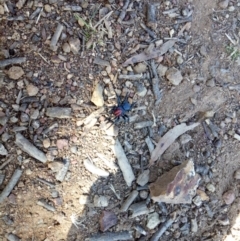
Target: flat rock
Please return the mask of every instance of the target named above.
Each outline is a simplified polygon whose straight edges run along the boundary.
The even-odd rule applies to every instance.
[[[149,214],[147,220],[147,228],[149,229],[153,229],[158,226],[159,222],[160,224],[159,214],[156,212]]]
[[[27,92],[29,96],[36,96],[37,95],[39,91],[38,87],[35,86],[31,84],[30,83],[27,87]]]
[[[137,179],[137,184],[140,184],[138,185],[143,186],[148,183],[149,179],[149,175],[150,171],[148,169],[144,171],[142,171],[144,172],[140,174]]]
[[[117,224],[117,217],[113,212],[109,211],[103,211],[100,217],[99,222],[100,226],[100,230],[103,232],[107,231],[107,230]]]
[[[10,68],[7,73],[9,77],[10,78],[16,80],[17,80],[23,76],[24,74],[24,72],[22,68],[18,66],[14,66]]]
[[[8,153],[8,152],[4,146],[4,144],[3,146],[0,142],[0,155],[6,156]]]
[[[180,71],[178,69],[174,68],[171,68],[167,70],[166,73],[166,78],[174,85],[179,85],[183,79],[183,78]]]
[[[197,173],[196,175],[194,168],[194,164],[192,160],[187,160],[180,165],[175,167],[168,172],[159,177],[156,182],[150,184],[150,188],[151,198],[156,202],[162,202],[175,204],[186,203],[190,204],[192,202],[192,198],[194,197],[201,178]]]
[[[51,108],[47,108],[46,115],[50,117],[59,118],[69,118],[71,117],[71,113],[72,109],[71,108],[57,107],[49,107]]]
[[[103,87],[98,83],[95,87],[95,88],[93,92],[91,100],[96,106],[101,107],[104,105],[103,92]]]
[[[135,65],[133,69],[135,73],[140,74],[146,72],[147,68],[146,64],[142,63],[138,63],[136,66]]]
[[[74,54],[77,54],[79,52],[80,48],[80,44],[81,44],[79,39],[77,38],[70,38],[68,42],[71,50]]]

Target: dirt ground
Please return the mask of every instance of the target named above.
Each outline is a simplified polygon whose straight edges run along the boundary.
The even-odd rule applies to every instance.
[[[240,1],[177,0],[150,2],[156,6],[156,21],[155,36],[151,37],[139,24],[146,24],[146,10],[148,1],[130,1],[126,14],[122,21],[118,21],[119,15],[124,8],[125,1],[118,0],[100,1],[89,0],[55,1],[10,1],[0,1],[0,60],[26,57],[26,61],[2,66],[0,61],[0,142],[8,153],[0,156],[0,193],[4,190],[16,168],[24,171],[9,196],[0,203],[0,241],[11,240],[36,241],[62,241],[85,240],[100,230],[99,222],[104,209],[118,216],[116,224],[107,231],[112,232],[129,231],[133,238],[123,240],[149,240],[171,213],[178,212],[178,218],[163,234],[159,240],[214,241],[240,241],[240,217],[239,179],[240,157],[239,151],[240,131],[239,121],[240,115],[239,79],[240,53]],[[153,182],[160,176],[188,159],[192,159],[201,177],[198,189],[202,191],[200,204],[194,201],[190,204],[166,204],[166,213],[158,203],[152,203],[148,188],[140,189],[135,180],[129,187],[126,183],[111,147],[117,137],[120,142],[137,178],[143,169],[150,169],[149,183]],[[179,40],[160,58],[155,58],[156,65],[179,69],[183,78],[179,84],[173,85],[164,74],[160,79],[161,101],[156,106],[152,78],[147,76],[136,80],[125,78],[117,78],[122,74],[140,74],[135,68],[137,64],[122,67],[124,62],[131,57],[146,50],[150,44],[164,43],[173,37]],[[146,137],[150,137],[154,146],[164,134],[178,124],[200,122],[200,126],[187,133],[192,139],[184,144],[178,139],[172,144],[155,164],[149,168],[150,153],[145,141]],[[129,103],[136,103],[129,113],[130,123],[121,121],[106,129],[108,118],[113,118],[109,111],[117,102],[115,92],[122,97],[129,93]],[[150,212],[133,218],[130,211],[120,212],[121,205],[133,190],[138,190],[140,194],[134,202],[145,202]],[[17,133],[20,133],[47,156],[47,163],[38,161],[17,145],[15,141]],[[90,160],[97,166],[111,173],[108,177],[92,174],[84,167],[85,160]],[[65,118],[48,115],[48,107],[69,107],[72,115]],[[99,83],[103,91],[97,101],[104,101],[104,109],[94,116],[91,115],[101,108],[91,101],[94,90]],[[147,228],[149,213],[158,212],[161,223],[152,229]],[[66,175],[62,181],[57,180],[56,173],[64,166],[64,160],[68,160],[70,164]],[[51,46],[51,42],[59,22],[64,26],[56,45]],[[155,121],[156,126],[152,124],[140,129],[135,129],[135,124],[144,121]],[[184,31],[182,36],[178,36],[179,31],[188,21],[192,25]],[[145,68],[144,74],[149,72],[149,60],[141,61]],[[146,235],[133,228],[139,223],[146,231]],[[208,128],[206,120],[214,124],[216,133]],[[111,168],[98,155],[104,156],[115,168]],[[224,195],[227,191],[233,200],[228,204]],[[51,208],[39,206],[39,200],[44,200]],[[106,203],[98,205],[96,199],[103,196]],[[109,63],[96,64],[96,57],[103,59]],[[9,238],[9,234],[15,234],[19,239]],[[13,66],[21,67],[13,74]],[[99,21],[113,10],[106,20]],[[6,167],[1,165],[10,159]],[[90,123],[85,120],[91,116]],[[46,132],[53,124],[55,127]],[[79,6],[74,9],[68,6]],[[186,21],[186,15],[191,16]]]

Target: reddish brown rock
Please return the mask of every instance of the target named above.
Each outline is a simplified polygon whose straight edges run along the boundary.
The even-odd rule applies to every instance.
[[[103,232],[107,231],[108,229],[117,224],[117,217],[113,212],[107,211],[103,211],[100,217],[99,223],[100,225],[100,230]]]
[[[180,165],[174,168],[157,179],[158,180],[150,185],[150,189],[151,197],[155,202],[161,202],[177,204],[182,203],[191,203],[192,199],[195,195],[200,179],[201,179],[199,175],[195,173],[193,160],[189,160],[184,162]]]

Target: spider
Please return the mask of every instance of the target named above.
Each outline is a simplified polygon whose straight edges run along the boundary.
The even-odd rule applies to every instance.
[[[114,115],[115,116],[114,121],[115,123],[119,121],[121,117],[123,118],[125,122],[129,122],[129,118],[127,114],[126,113],[130,111],[133,107],[136,104],[130,104],[128,101],[128,99],[129,93],[127,93],[122,102],[120,98],[117,94],[117,106],[114,106],[111,111],[110,113]]]

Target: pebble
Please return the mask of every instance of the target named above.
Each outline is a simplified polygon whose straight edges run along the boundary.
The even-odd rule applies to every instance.
[[[59,192],[56,190],[52,190],[51,192],[51,196],[54,198],[58,198],[59,196]]]
[[[35,120],[31,123],[33,124],[31,125],[35,130],[39,128],[40,127],[40,123],[39,120]]]
[[[116,215],[113,212],[109,211],[103,211],[101,215],[99,220],[100,228],[101,231],[104,232],[106,231],[113,226],[116,225],[118,220]]]
[[[77,54],[79,52],[80,48],[80,44],[81,44],[79,39],[77,38],[70,38],[68,42],[71,50],[73,53],[73,54]]]
[[[199,189],[195,192],[199,195],[197,196],[200,196],[201,200],[204,201],[209,201],[209,196],[203,191]]]
[[[94,197],[94,206],[97,207],[107,207],[108,205],[108,198],[104,196],[100,196],[96,195]]]
[[[33,172],[29,169],[26,169],[25,173],[27,174],[25,175],[31,175],[32,173]]]
[[[28,122],[29,121],[29,117],[28,114],[27,114],[23,112],[21,112],[20,118],[21,122]]]
[[[64,43],[62,46],[63,51],[66,53],[70,53],[71,49],[69,44],[68,43]]]
[[[143,83],[138,83],[137,86],[137,95],[141,97],[144,97],[145,96],[147,92],[147,88],[145,87]]]
[[[228,11],[232,12],[236,9],[235,8],[234,6],[230,6],[228,9]]]
[[[149,214],[147,220],[147,225],[146,225],[148,229],[153,229],[158,226],[159,222],[160,224],[159,214],[156,212]]]
[[[98,83],[95,88],[93,92],[91,100],[96,106],[100,107],[104,105],[103,92],[103,87]]]
[[[72,146],[71,145],[70,150],[73,154],[76,154],[78,150],[77,146]]]
[[[189,134],[184,134],[180,136],[180,141],[181,145],[185,145],[186,144],[193,139],[192,138]]]
[[[11,136],[6,132],[2,134],[1,138],[3,142],[7,142],[9,140]]]
[[[68,140],[66,139],[58,139],[56,143],[57,148],[60,150],[64,148],[67,148],[68,146]]]
[[[226,204],[228,205],[232,204],[235,199],[235,194],[233,190],[228,190],[230,191],[225,192],[222,197]]]
[[[0,143],[0,155],[6,156],[7,154],[8,156],[8,151],[6,149],[3,144]]]
[[[166,72],[168,69],[169,68],[161,64],[160,63],[157,69],[158,75],[161,77],[165,76]]]
[[[48,109],[47,107],[46,114],[47,116],[55,118],[70,118],[71,116],[72,109],[71,108],[59,107],[49,107]]]
[[[224,226],[231,224],[230,223],[230,222],[227,216],[223,215],[225,216],[221,217],[218,221],[219,223],[220,224]]]
[[[133,87],[133,83],[130,81],[126,81],[125,84],[126,87],[130,89]]]
[[[149,179],[149,174],[150,172],[148,168],[147,170],[143,171],[144,172],[140,174],[137,179],[137,184],[141,186],[143,186],[148,183]]]
[[[6,116],[2,116],[1,118],[0,116],[0,123],[3,127],[7,122],[8,118]]]
[[[18,118],[17,118],[14,116],[10,118],[10,122],[13,123],[14,123],[18,122]]]
[[[39,91],[38,87],[35,86],[31,84],[30,83],[27,87],[27,92],[29,96],[36,96],[37,95]]]
[[[33,111],[30,116],[30,118],[34,120],[38,119],[39,115],[39,111],[40,110],[37,109],[33,110]]]
[[[22,68],[18,66],[14,66],[10,68],[7,73],[9,77],[10,78],[16,80],[17,80],[23,76],[24,74],[24,72]]]
[[[240,179],[240,169],[239,169],[237,170],[236,170],[234,174],[234,178],[238,180]]]
[[[44,148],[49,148],[51,144],[50,140],[51,139],[47,138],[43,140],[43,144]]]
[[[201,89],[202,88],[198,85],[194,85],[193,87],[193,91],[196,93],[200,91]]]
[[[197,220],[195,219],[191,219],[191,232],[196,233],[198,230]]]
[[[183,78],[180,71],[178,69],[174,68],[171,68],[167,70],[166,73],[166,78],[174,85],[179,85],[183,79]]]
[[[209,80],[207,80],[206,85],[209,87],[214,87],[215,85],[215,79],[213,78]]]
[[[228,7],[229,1],[230,0],[224,0],[219,2],[219,7],[223,9],[226,9]]]
[[[184,61],[183,57],[179,55],[177,58],[177,62],[179,65],[183,63]]]
[[[208,56],[207,55],[207,52],[206,47],[202,45],[200,48],[200,54],[204,57]]]
[[[197,196],[192,199],[194,200],[192,200],[194,204],[198,207],[202,205],[202,201],[201,197],[197,195]]]
[[[48,13],[52,12],[51,11],[51,6],[48,4],[47,3],[44,7],[45,11]]]
[[[147,199],[148,195],[148,191],[145,190],[141,190],[139,194],[139,196],[143,199]]]
[[[212,183],[208,183],[206,186],[207,190],[211,192],[215,192],[215,187]]]
[[[133,69],[136,74],[140,74],[146,72],[147,68],[146,64],[142,63],[138,63],[137,65],[133,67]]]

